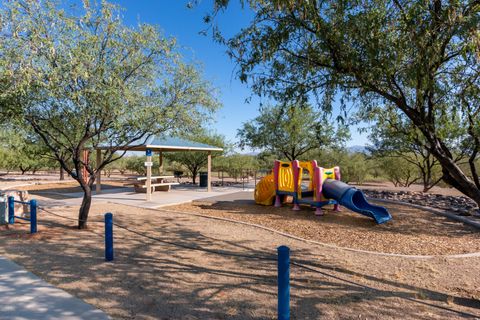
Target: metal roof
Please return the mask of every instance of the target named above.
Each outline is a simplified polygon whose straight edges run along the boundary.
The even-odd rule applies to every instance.
[[[133,143],[121,149],[125,150],[140,151],[145,151],[146,149],[150,149],[153,151],[223,151],[223,149],[221,148],[205,144],[177,137],[166,137],[152,136],[144,142],[140,143]],[[100,149],[106,149],[104,146]]]

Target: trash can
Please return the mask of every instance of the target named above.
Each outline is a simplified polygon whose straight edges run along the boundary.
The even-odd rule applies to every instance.
[[[206,172],[201,172],[199,173],[200,183],[200,187],[207,187],[208,181],[208,173]]]

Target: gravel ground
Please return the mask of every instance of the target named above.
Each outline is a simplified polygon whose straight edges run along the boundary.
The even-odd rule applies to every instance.
[[[409,191],[390,191],[368,190],[362,190],[368,197],[391,200],[405,202],[449,211],[462,216],[472,216],[472,218],[480,218],[480,211],[476,203],[468,197],[437,194]]]
[[[79,231],[73,228],[75,222],[59,218],[45,212],[40,213],[39,220],[43,223],[38,234],[32,237],[27,234],[27,226],[18,224],[0,233],[0,253],[14,260],[49,282],[102,309],[116,319],[274,319],[276,315],[276,262],[258,258],[274,256],[276,247],[283,244],[292,248],[292,262],[310,266],[311,271],[293,264],[291,269],[292,286],[291,293],[292,319],[458,319],[480,317],[480,278],[480,257],[458,258],[411,259],[354,252],[314,245],[288,238],[257,228],[164,210],[150,210],[118,205],[97,203],[92,206],[90,230]],[[103,224],[93,222],[102,220],[102,214],[107,211],[114,212],[114,221],[161,241],[146,239],[115,226],[115,262],[106,264],[103,259]],[[75,218],[77,208],[54,208],[54,213]],[[275,215],[284,224],[293,224],[293,219]],[[197,206],[204,214],[207,210]]]
[[[360,189],[364,189],[381,191],[402,192],[422,192],[423,188],[423,185],[414,184],[407,187],[399,187],[401,186],[396,187],[390,182],[387,181],[383,182],[366,182],[360,185],[352,183],[348,183]],[[450,187],[445,187],[435,186],[425,193],[427,194],[438,194],[448,196],[462,196],[463,194],[459,191],[455,189]]]

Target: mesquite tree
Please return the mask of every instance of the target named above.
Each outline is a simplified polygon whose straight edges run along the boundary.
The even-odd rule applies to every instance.
[[[368,111],[370,107],[393,105],[407,117],[423,136],[424,146],[437,160],[442,168],[443,180],[480,204],[480,181],[476,165],[480,148],[480,105],[479,100],[480,74],[480,3],[473,0],[447,1],[434,0],[426,1],[382,1],[378,0],[364,1],[258,0],[248,1],[243,4],[253,7],[254,17],[250,25],[231,38],[224,39],[218,28],[213,28],[215,39],[227,45],[231,56],[239,65],[239,78],[250,82],[257,93],[268,94],[277,99],[308,98],[323,95],[332,96],[332,92],[342,95]],[[456,121],[446,122],[456,128],[465,127],[467,132],[457,138],[460,150],[450,148],[448,128],[444,126],[444,117],[454,117]],[[215,23],[215,15],[221,13],[229,0],[216,0],[213,14],[205,18],[206,22]],[[471,177],[455,161],[459,151],[469,158]]]
[[[141,24],[134,28],[123,25],[119,8],[104,1],[99,4],[84,1],[83,7],[70,7],[66,11],[54,1],[25,0],[9,2],[2,8],[1,15],[3,26],[1,36],[2,45],[1,80],[1,112],[3,120],[8,119],[18,125],[29,125],[44,142],[64,170],[77,181],[83,190],[84,196],[79,212],[79,228],[86,228],[96,173],[124,154],[116,151],[133,143],[142,143],[152,135],[174,130],[180,126],[185,130],[198,125],[217,105],[213,90],[194,67],[183,63],[177,51],[174,39],[166,39],[153,25]],[[82,153],[85,149],[93,150],[98,147],[107,147],[101,162],[94,165],[83,160]],[[79,173],[85,165],[89,177],[85,181]]]
[[[423,192],[426,192],[439,183],[442,178],[439,166],[438,161],[432,154],[429,149],[425,147],[424,137],[405,115],[397,111],[396,107],[388,107],[386,108],[377,108],[372,110],[368,116],[376,122],[370,129],[370,133],[369,137],[371,144],[368,148],[373,157],[384,158],[394,158],[389,162],[395,164],[395,159],[398,159],[399,167],[402,161],[409,163],[416,167],[418,174],[421,179],[423,186]],[[452,150],[456,149],[454,143],[456,139],[465,130],[450,130],[451,142],[449,146]],[[463,156],[462,152],[457,152],[456,163],[460,163]],[[451,125],[449,128],[454,129]],[[391,169],[395,170],[395,166]]]
[[[242,148],[248,147],[256,149],[265,150],[275,154],[282,158],[284,157],[291,161],[296,159],[308,152],[315,149],[320,149],[342,145],[347,137],[347,131],[345,127],[340,125],[336,129],[327,114],[316,111],[310,106],[306,104],[302,106],[291,105],[287,106],[278,105],[273,107],[269,106],[260,107],[260,115],[252,120],[245,123],[238,131],[237,136],[240,140],[238,145]]]
[[[6,159],[10,158],[10,169],[16,169],[20,170],[22,175],[30,171],[34,175],[38,170],[55,168],[57,163],[53,158],[50,151],[39,137],[34,134],[28,127],[22,128],[7,126],[0,126],[0,147],[6,150],[11,155]]]
[[[208,157],[208,152],[200,151],[194,152],[170,152],[165,154],[166,158],[185,167],[192,177],[192,183],[196,184],[196,179],[201,169],[207,165]],[[226,139],[223,135],[200,128],[191,134],[183,136],[188,140],[224,149],[227,147]],[[211,153],[212,158],[218,157],[224,153],[219,151],[215,151]]]

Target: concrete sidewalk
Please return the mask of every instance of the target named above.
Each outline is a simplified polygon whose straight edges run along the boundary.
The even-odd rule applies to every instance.
[[[55,320],[59,319],[70,320],[78,320],[82,319],[97,320],[110,319],[106,314],[70,294],[47,283],[33,274],[27,271],[18,265],[5,258],[0,256],[0,295],[1,299],[0,308],[0,319],[21,320],[31,319],[40,320]]]
[[[168,206],[176,205],[190,202],[206,198],[214,198],[236,193],[243,191],[242,187],[214,187],[211,192],[207,192],[205,188],[192,187],[188,186],[173,186],[169,192],[162,192],[158,191],[153,193],[151,201],[145,201],[146,193],[136,193],[133,188],[114,188],[103,191],[99,194],[94,193],[92,197],[94,203],[113,203],[153,209]],[[41,207],[70,206],[80,206],[82,201],[83,193],[67,193],[68,199],[48,199],[48,192],[41,191],[35,194],[44,198],[38,201]],[[253,195],[253,189],[245,189],[250,191]],[[55,192],[54,194],[63,195]],[[30,196],[35,198],[35,195]]]

